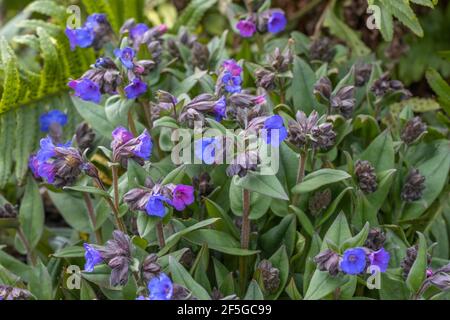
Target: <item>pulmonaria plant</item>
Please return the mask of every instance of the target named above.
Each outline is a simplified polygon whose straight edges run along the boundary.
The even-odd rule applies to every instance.
[[[261,12],[257,12],[249,14],[246,18],[240,20],[236,25],[236,27],[242,37],[247,38],[251,37],[257,32],[263,33],[268,32],[275,34],[281,32],[285,29],[287,24],[287,20],[284,13],[282,9],[272,9]]]

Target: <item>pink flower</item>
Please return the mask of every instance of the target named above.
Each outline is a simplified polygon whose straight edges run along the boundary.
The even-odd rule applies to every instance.
[[[241,36],[246,38],[248,37],[252,37],[256,31],[256,26],[254,22],[250,20],[246,19],[245,20],[241,20],[237,23],[236,27],[239,31]]]
[[[173,189],[172,194],[172,198],[173,196],[172,203],[173,207],[177,210],[180,211],[184,210],[186,207],[194,202],[194,190],[192,186],[184,185],[178,185]]]

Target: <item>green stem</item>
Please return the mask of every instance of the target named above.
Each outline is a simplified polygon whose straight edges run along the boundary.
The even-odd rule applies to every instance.
[[[164,246],[165,248],[165,241],[163,225],[162,221],[159,221],[156,226],[157,230],[157,236],[160,248],[161,250]]]
[[[85,202],[87,209],[88,215],[94,230],[97,244],[101,244],[103,243],[100,229],[96,229],[96,218],[92,201],[88,193],[83,193],[83,198]]]
[[[27,239],[24,234],[21,226],[20,225],[17,229],[18,235],[24,245],[27,252],[27,254],[28,258],[33,266],[36,266],[37,263],[36,258],[30,245]]]
[[[299,157],[299,163],[298,168],[296,181],[296,185],[300,184],[303,180],[305,173],[305,167],[307,156],[307,152],[305,151],[301,151]],[[292,202],[294,206],[297,206],[300,199],[300,195],[299,194],[295,194]]]
[[[147,125],[150,131],[153,127],[153,124],[151,114],[151,105],[147,102],[142,102],[141,104],[144,111],[144,114],[146,119]]]
[[[250,221],[249,217],[250,211],[250,191],[246,189],[243,189],[243,211],[242,216],[241,239],[241,248],[245,250],[249,248],[250,234]],[[247,281],[247,259],[244,255],[239,258],[239,263],[240,277],[241,279],[240,284],[241,294],[244,295],[246,287]]]
[[[119,192],[118,181],[119,179],[118,174],[118,170],[116,165],[113,165],[112,168],[113,191],[114,193],[114,202],[113,204],[109,198],[109,201],[112,205],[113,209],[114,207],[113,211],[116,221],[117,226],[122,232],[127,233],[127,231],[124,223],[120,216],[119,203]]]
[[[136,137],[138,134],[134,120],[132,114],[131,109],[128,113],[128,123],[130,130],[133,134]]]

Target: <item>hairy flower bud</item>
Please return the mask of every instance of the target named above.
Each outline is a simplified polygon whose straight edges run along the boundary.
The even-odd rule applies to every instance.
[[[189,128],[193,128],[195,122],[199,122],[203,124],[205,120],[205,118],[202,113],[192,108],[187,108],[189,109],[186,109],[180,114],[179,119],[180,123],[182,123],[186,124]]]
[[[333,125],[330,123],[325,123],[315,126],[311,129],[311,141],[312,147],[318,149],[323,150],[327,150],[333,146],[336,138],[336,134],[333,130]]]
[[[407,90],[404,87],[403,83],[397,80],[389,80],[389,76],[386,72],[382,77],[375,81],[371,87],[371,91],[378,97],[382,97],[391,92],[399,92],[403,94],[403,97],[410,97],[411,93]]]
[[[192,54],[192,65],[202,70],[206,70],[208,65],[210,54],[207,46],[204,45],[196,41],[193,45],[191,50]]]
[[[275,268],[269,260],[262,260],[258,265],[257,269],[261,272],[264,287],[269,293],[273,293],[274,292],[279,288],[280,284],[280,273],[279,269]]]
[[[410,203],[421,199],[425,188],[425,180],[426,180],[425,176],[421,175],[418,169],[412,169],[409,173],[407,177],[401,193],[401,197],[403,201]]]
[[[157,259],[158,261],[158,257],[156,254],[152,253],[153,254],[148,255],[143,262],[142,267],[142,273],[144,278],[147,282],[153,277],[159,273],[162,269],[160,265],[158,264]]]
[[[78,147],[83,151],[91,147],[95,139],[95,133],[93,129],[85,122],[82,122],[76,129],[75,137]]]
[[[236,93],[229,97],[229,101],[230,105],[236,108],[248,108],[253,107],[257,105],[264,104],[266,101],[264,96],[257,96],[245,93]]]
[[[326,190],[320,191],[315,192],[312,197],[310,197],[308,205],[311,214],[316,215],[320,213],[323,210],[327,208],[331,201],[331,191],[328,187]]]
[[[379,250],[383,247],[386,240],[386,237],[384,233],[381,229],[377,228],[371,228],[369,232],[367,239],[364,245],[364,247],[365,247],[374,251],[378,251]]]
[[[293,55],[289,45],[283,53],[282,53],[280,49],[278,47],[274,50],[273,54],[269,55],[268,60],[270,66],[278,73],[282,73],[288,71],[291,64],[292,64],[293,60]]]
[[[31,298],[32,297],[31,293],[27,290],[10,286],[6,285],[0,285],[0,300],[27,300]]]
[[[356,87],[362,87],[369,81],[372,71],[372,65],[368,63],[357,63],[355,66],[355,83]]]
[[[414,118],[408,121],[405,125],[401,134],[401,138],[404,143],[409,144],[407,145],[414,143],[427,129],[427,125],[423,122],[422,121],[420,117],[414,117]]]
[[[309,52],[310,58],[312,60],[317,60],[325,62],[331,62],[333,59],[336,53],[336,51],[333,47],[333,45],[330,39],[331,38],[323,37],[325,38],[320,38],[316,40],[311,44]]]
[[[407,248],[405,257],[402,261],[400,265],[400,266],[403,270],[403,277],[406,279],[417,257],[418,245],[416,245],[411,247]],[[431,265],[431,256],[428,252],[427,255],[427,265]]]
[[[346,86],[338,90],[338,92],[331,97],[330,104],[332,108],[338,109],[341,114],[346,118],[351,118],[351,117],[356,101],[354,97],[354,86]]]
[[[336,276],[339,272],[339,266],[340,260],[339,255],[335,252],[329,249],[326,249],[326,250],[320,253],[316,256],[314,257],[314,261],[317,265],[318,269],[321,271],[327,271],[329,272],[331,276]]]
[[[237,175],[237,176],[242,177],[246,176],[248,171],[256,171],[259,161],[260,161],[256,152],[249,151],[251,152],[240,153],[242,154],[237,155],[235,159],[231,165],[226,169],[226,174],[230,177]]]
[[[120,231],[116,230],[113,233],[113,239],[107,241],[105,245],[98,249],[102,258],[108,265],[112,270],[110,280],[111,286],[124,285],[128,280],[129,264],[131,260],[131,242],[129,236]]]
[[[357,160],[355,166],[355,174],[357,178],[359,186],[362,191],[367,194],[375,192],[377,188],[377,177],[375,172],[375,168],[373,167],[369,161],[365,161]]]
[[[329,78],[327,77],[322,77],[315,83],[314,88],[314,93],[319,99],[327,102],[330,100],[331,96],[332,88],[332,84]]]
[[[193,185],[196,190],[198,190],[198,193],[200,197],[209,195],[214,189],[214,187],[211,181],[211,177],[210,176],[207,172],[203,172],[197,177],[196,175],[193,179]]]
[[[81,79],[88,79],[97,84],[102,94],[117,94],[117,88],[122,84],[123,80],[119,70],[114,62],[108,57],[103,57],[98,59],[95,64],[91,66],[91,69],[84,73]]]
[[[275,78],[276,76],[274,72],[262,68],[255,70],[256,81],[256,85],[259,87],[263,88],[268,91],[273,90],[274,90],[276,86],[275,83]]]
[[[17,207],[12,205],[8,203],[7,203],[2,206],[0,206],[0,218],[16,218],[18,214],[18,212]]]

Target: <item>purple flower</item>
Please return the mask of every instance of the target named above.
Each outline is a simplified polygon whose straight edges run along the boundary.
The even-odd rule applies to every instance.
[[[85,252],[85,256],[86,262],[84,268],[86,272],[91,272],[94,270],[94,266],[98,264],[102,263],[103,260],[101,256],[100,252],[95,249],[90,245],[86,243],[84,243]]]
[[[98,104],[101,99],[101,94],[99,86],[94,82],[87,78],[83,78],[79,80],[73,80],[69,82],[68,86],[75,91],[74,95],[86,101],[90,101]]]
[[[169,204],[171,203],[169,199],[163,195],[155,194],[156,195],[151,195],[146,206],[146,212],[151,216],[157,216],[162,218],[165,216],[166,212],[166,208],[163,203],[167,203]]]
[[[280,145],[280,143],[286,139],[288,134],[286,128],[284,127],[283,118],[277,114],[266,119],[264,123],[264,127],[267,131],[267,138],[266,142],[276,147]],[[278,135],[278,139],[272,139],[272,134],[276,132],[277,130]]]
[[[118,58],[119,58],[122,64],[128,69],[132,69],[134,65],[133,60],[135,56],[135,52],[132,48],[128,47],[127,47],[123,49],[118,48],[114,50],[114,55]]]
[[[347,274],[354,275],[362,273],[365,269],[366,265],[366,254],[364,248],[353,248],[347,249],[344,253],[343,258],[340,264],[340,267],[343,272]]]
[[[240,76],[242,72],[242,67],[233,59],[228,59],[223,62],[222,66],[224,69],[225,70],[229,72],[234,76]]]
[[[269,18],[267,27],[269,32],[272,33],[277,33],[284,30],[286,26],[287,22],[286,18],[283,12],[276,11],[271,14]]]
[[[237,23],[236,27],[239,31],[241,36],[246,38],[251,37],[253,36],[256,31],[256,26],[254,22],[248,19],[243,19],[245,20],[241,20]]]
[[[217,144],[217,140],[214,138],[208,138],[206,137],[195,141],[194,150],[195,156],[202,161],[207,164],[213,164],[215,161],[215,155]]]
[[[369,258],[371,265],[374,265],[379,267],[381,272],[386,272],[389,263],[390,257],[390,255],[388,251],[387,251],[383,248],[379,249],[381,250],[375,251],[369,254]]]
[[[150,300],[171,300],[173,293],[173,284],[171,280],[165,273],[161,272],[160,274],[154,277],[150,280],[148,284],[149,296]]]
[[[96,30],[94,29],[98,28],[107,23],[107,19],[105,14],[95,13],[94,13],[87,17],[86,22],[84,26],[89,29]]]
[[[38,170],[39,162],[35,154],[31,154],[29,158],[28,165],[32,173],[35,178],[39,178]]]
[[[225,86],[225,90],[230,93],[237,93],[241,91],[241,86],[242,80],[241,76],[234,76],[231,72],[227,71],[225,71],[222,77],[222,82]]]
[[[134,99],[140,96],[146,92],[147,90],[147,84],[138,78],[134,78],[132,82],[127,86],[125,87],[125,91],[127,99]]]
[[[184,185],[177,185],[172,192],[172,205],[176,210],[181,211],[185,209],[186,207],[194,202],[194,189],[192,186]]]
[[[71,50],[75,50],[76,47],[85,48],[90,47],[93,43],[95,36],[95,35],[92,29],[86,28],[82,27],[84,28],[80,28],[74,29],[66,28],[65,33],[68,39],[69,39]]]
[[[60,126],[64,126],[67,122],[67,115],[64,113],[58,110],[52,110],[46,113],[45,113],[40,116],[40,130],[44,132],[48,132],[52,124],[55,123],[59,124]]]
[[[146,129],[142,134],[135,138],[131,132],[126,129],[122,127],[117,127],[112,133],[113,140],[111,145],[115,159],[117,160],[123,156],[125,157],[134,156],[147,160],[151,157],[152,145],[151,137]]]
[[[224,96],[222,96],[216,103],[213,110],[215,114],[216,118],[215,116],[216,121],[221,121],[226,115],[226,101]]]
[[[149,29],[149,28],[146,24],[142,23],[140,23],[136,25],[130,30],[130,37],[133,41],[134,42],[140,42],[144,35]]]
[[[37,154],[36,158],[39,163],[45,162],[56,155],[55,149],[56,147],[53,143],[51,137],[47,137],[40,140],[40,149]]]
[[[152,149],[152,143],[151,138],[147,130],[144,130],[144,132],[136,138],[136,142],[135,146],[131,149],[134,155],[143,159],[147,160],[150,158]]]

